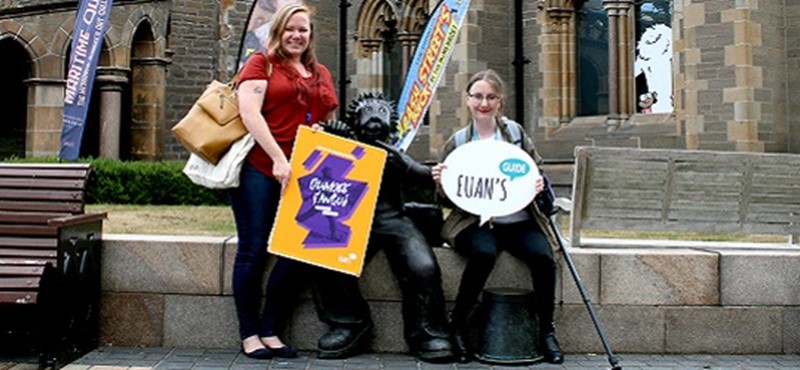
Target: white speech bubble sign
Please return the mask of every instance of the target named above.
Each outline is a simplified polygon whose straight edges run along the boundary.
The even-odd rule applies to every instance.
[[[492,140],[481,140],[467,143],[456,148],[444,161],[445,167],[441,175],[441,185],[448,198],[457,206],[465,211],[480,216],[481,225],[493,217],[509,215],[526,207],[535,197],[535,181],[540,176],[537,166],[531,157],[519,147],[504,141]]]

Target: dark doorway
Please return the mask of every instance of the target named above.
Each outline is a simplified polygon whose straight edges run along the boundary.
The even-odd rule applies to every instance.
[[[0,111],[4,115],[0,123],[0,159],[12,157],[25,157],[26,143],[27,111],[27,87],[24,81],[31,76],[30,69],[31,62],[28,52],[17,42],[10,39],[0,40],[0,55],[4,55],[0,60],[0,87]]]

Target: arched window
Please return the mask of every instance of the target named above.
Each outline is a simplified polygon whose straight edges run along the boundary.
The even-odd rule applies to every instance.
[[[405,72],[403,62],[402,46],[398,36],[398,31],[396,27],[390,27],[382,32],[383,40],[382,55],[383,67],[383,92],[388,99],[396,101],[401,93],[403,88]]]
[[[590,0],[583,3],[577,11],[577,80],[577,100],[578,116],[604,115],[609,113],[609,106],[608,102],[609,96],[608,83],[609,79],[608,28],[608,16],[603,7],[603,0]]]
[[[369,0],[362,3],[359,13],[356,30],[358,45],[356,80],[355,86],[359,93],[368,92],[380,92],[392,99],[396,99],[402,91],[407,68],[427,19],[427,1],[421,0],[404,1],[392,0]]]
[[[551,131],[567,126],[577,117],[595,117],[579,121],[607,124],[609,130],[622,126],[636,113],[658,113],[669,114],[673,112],[672,82],[674,73],[672,69],[672,0],[547,0],[541,4],[542,45],[545,55],[540,66],[544,76],[543,115],[540,121]]]

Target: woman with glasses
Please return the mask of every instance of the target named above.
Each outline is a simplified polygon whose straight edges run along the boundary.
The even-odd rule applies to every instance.
[[[468,330],[468,317],[475,306],[500,252],[504,250],[525,262],[531,272],[537,314],[539,319],[540,351],[549,363],[558,364],[563,362],[564,357],[556,339],[553,318],[555,299],[556,267],[552,252],[557,243],[556,236],[549,232],[547,216],[541,212],[534,201],[527,207],[515,213],[500,217],[495,217],[481,226],[477,215],[468,213],[449,202],[441,189],[441,173],[447,169],[442,162],[432,168],[432,175],[440,190],[439,194],[452,209],[443,226],[442,234],[451,246],[468,260],[461,279],[455,305],[450,315],[453,343],[458,353],[459,362],[469,362],[472,356],[466,341]],[[531,139],[519,124],[502,116],[505,88],[503,81],[493,70],[484,70],[474,75],[466,87],[466,101],[471,117],[469,124],[453,134],[445,144],[440,163],[463,141],[492,140],[502,140],[519,146],[530,155],[537,164],[541,162]],[[540,176],[533,184],[538,195],[545,188],[544,179]]]

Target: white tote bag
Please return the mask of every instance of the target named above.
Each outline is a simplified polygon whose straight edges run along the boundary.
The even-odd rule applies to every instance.
[[[251,148],[255,145],[255,140],[249,133],[235,142],[228,151],[215,166],[197,155],[191,154],[182,172],[194,183],[212,189],[221,189],[238,187],[239,183],[239,174],[244,161]]]

